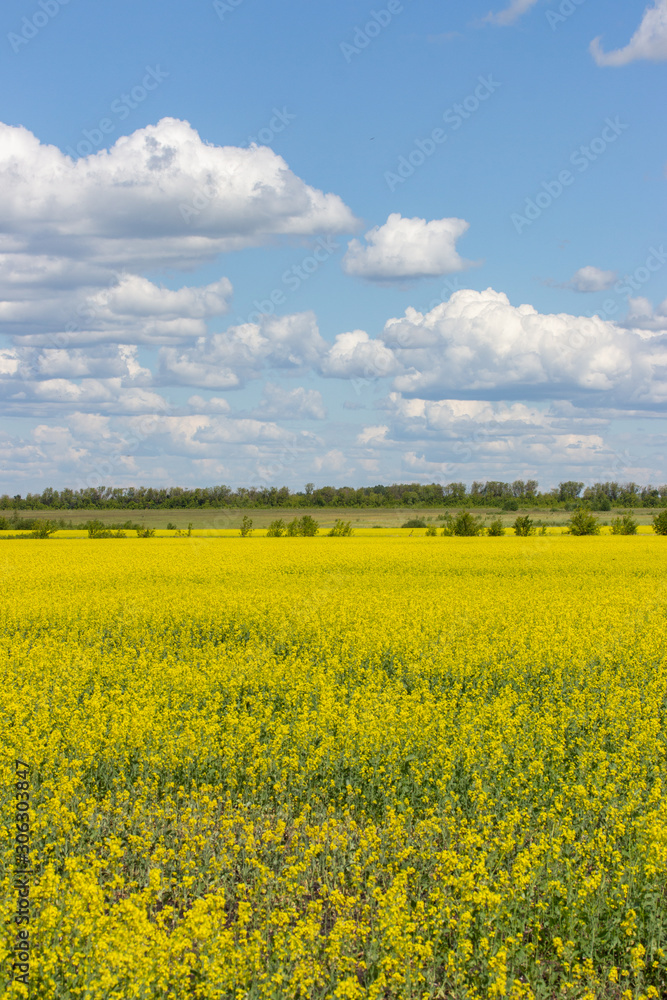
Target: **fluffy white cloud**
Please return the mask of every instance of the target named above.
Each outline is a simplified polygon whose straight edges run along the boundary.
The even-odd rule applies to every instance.
[[[388,321],[380,338],[402,365],[405,372],[395,378],[395,387],[406,394],[434,398],[489,398],[531,396],[554,399],[568,397],[595,402],[604,397],[609,405],[641,407],[660,405],[667,397],[667,346],[658,338],[653,338],[639,330],[626,330],[596,317],[540,314],[531,305],[512,306],[506,295],[488,289],[484,292],[463,289],[425,315],[409,308],[404,317]]]
[[[385,281],[411,279],[448,274],[462,270],[471,264],[460,257],[456,249],[456,241],[469,229],[469,223],[462,219],[446,218],[429,222],[420,218],[404,218],[398,213],[391,213],[383,226],[374,228],[365,234],[366,246],[356,239],[350,241],[342,266],[346,273],[373,281]]]
[[[366,427],[358,436],[357,443],[365,448],[366,460],[385,464],[389,455],[400,455],[399,477],[431,482],[478,478],[526,478],[551,479],[568,469],[587,480],[623,477],[645,479],[651,474],[634,459],[628,462],[609,439],[609,420],[575,408],[567,403],[555,402],[548,407],[518,403],[491,402],[484,400],[450,400],[407,399],[394,391],[384,402],[389,421],[386,425]]]
[[[346,456],[340,449],[332,449],[322,456],[315,457],[313,464],[316,470],[324,475],[335,473],[336,474],[350,474],[352,470],[349,466]]]
[[[193,395],[188,400],[188,405],[194,413],[201,414],[208,413],[220,415],[229,413],[231,409],[230,405],[226,399],[219,397],[212,397],[207,400],[198,395]]]
[[[31,251],[95,262],[113,267],[131,267],[131,262],[154,266],[169,263],[179,266],[197,263],[220,252],[263,243],[279,235],[300,236],[324,232],[344,232],[355,228],[356,220],[338,196],[314,190],[293,174],[283,159],[267,147],[218,147],[204,142],[187,121],[168,118],[119,139],[112,148],[74,161],[54,146],[43,145],[28,129],[0,124],[0,227],[5,234],[0,246],[4,252]]]
[[[597,65],[603,67],[617,67],[624,66],[636,60],[662,61],[667,59],[667,0],[655,0],[653,6],[646,8],[641,23],[628,44],[623,48],[607,52],[602,51],[601,37],[594,38],[590,46],[590,50]]]
[[[604,291],[612,287],[618,274],[614,271],[608,270],[603,270],[591,265],[578,269],[570,281],[567,286],[578,292],[589,293]]]
[[[278,420],[309,419],[322,420],[326,419],[327,413],[321,393],[317,390],[300,387],[289,390],[270,382],[265,384],[262,398],[258,407],[253,413],[254,417],[265,420]]]
[[[75,161],[53,146],[43,145],[28,129],[0,124],[0,319],[5,333],[33,346],[69,348],[99,343],[177,345],[207,334],[207,320],[227,312],[233,287],[225,277],[203,287],[164,288],[145,277],[146,270],[191,269],[225,251],[273,243],[276,239],[349,232],[358,224],[339,197],[314,189],[292,173],[283,159],[267,147],[219,147],[205,143],[186,121],[165,119],[118,140],[112,148]]]
[[[224,332],[200,338],[192,348],[179,351],[173,348],[164,348],[161,352],[161,378],[165,383],[187,385],[217,390],[235,388],[258,376],[268,368],[297,371],[315,367],[326,350],[327,344],[320,336],[314,314],[308,312],[280,317],[266,316],[260,325],[251,323],[233,327]]]
[[[628,299],[628,315],[623,325],[630,328],[659,333],[667,332],[667,299],[654,308],[651,302],[645,297],[638,297]]]
[[[508,7],[497,13],[490,13],[486,16],[485,21],[502,26],[506,26],[512,24],[520,17],[534,6],[538,0],[511,0]]]
[[[321,361],[320,370],[322,374],[329,377],[369,379],[398,373],[401,369],[400,363],[391,351],[380,340],[371,340],[367,333],[361,330],[354,330],[336,336],[334,343]]]
[[[125,345],[113,347],[105,346],[84,351],[80,349],[69,350],[58,348],[34,349],[20,347],[0,352],[0,408],[8,413],[41,414],[66,410],[73,406],[116,413],[164,409],[167,404],[161,396],[148,388],[152,382],[152,373],[137,360],[137,348]]]

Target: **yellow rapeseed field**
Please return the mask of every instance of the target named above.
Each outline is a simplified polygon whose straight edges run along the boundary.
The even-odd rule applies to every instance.
[[[0,542],[3,840],[1,990],[3,997],[42,1000],[175,1000],[455,998],[646,998],[667,996],[667,662],[667,539],[650,534],[633,537],[428,538],[414,537],[290,538],[196,537],[110,540],[63,538]],[[29,938],[17,947],[16,828],[30,826]],[[30,953],[30,988],[11,978],[16,955]],[[28,765],[18,794],[16,759]]]

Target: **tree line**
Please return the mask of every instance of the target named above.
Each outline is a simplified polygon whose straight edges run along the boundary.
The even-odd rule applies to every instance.
[[[635,483],[604,482],[585,487],[583,482],[565,481],[542,493],[537,481],[529,479],[508,483],[497,481],[475,481],[469,487],[463,482],[421,484],[415,483],[370,486],[361,488],[306,485],[303,491],[292,492],[288,487],[255,487],[234,489],[225,485],[198,488],[166,487],[87,487],[79,489],[45,489],[40,493],[28,493],[24,496],[3,494],[0,498],[0,510],[11,511],[34,510],[130,510],[163,509],[339,507],[343,508],[440,507],[500,507],[506,510],[517,510],[523,507],[570,509],[586,506],[593,510],[609,510],[613,507],[667,507],[667,486],[640,485]]]

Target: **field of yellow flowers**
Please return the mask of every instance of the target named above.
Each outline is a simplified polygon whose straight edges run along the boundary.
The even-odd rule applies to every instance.
[[[642,534],[635,537],[428,538],[424,537],[64,539],[4,542],[0,549],[0,656],[3,813],[0,991],[4,997],[46,1000],[232,1000],[436,998],[646,998],[667,996],[667,661],[667,539]],[[29,963],[29,987],[12,975]]]

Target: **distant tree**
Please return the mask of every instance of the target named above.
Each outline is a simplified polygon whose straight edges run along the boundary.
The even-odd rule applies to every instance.
[[[570,534],[579,536],[586,535],[595,535],[600,533],[600,522],[588,509],[582,508],[574,513],[570,519],[568,531]]]
[[[558,500],[566,502],[570,500],[574,500],[578,498],[584,486],[584,482],[566,481],[560,483],[558,489]]]
[[[240,533],[241,537],[248,537],[252,534],[253,528],[253,521],[246,515],[244,515],[241,525],[240,529]]]
[[[328,532],[328,536],[333,537],[343,537],[352,535],[352,527],[350,521],[346,522],[341,519],[337,519],[332,529]]]
[[[482,533],[483,529],[482,519],[473,515],[470,511],[462,511],[454,518],[443,527],[443,535],[451,535],[471,537],[478,536]]]
[[[535,528],[534,523],[530,517],[526,515],[527,516],[520,516],[515,519],[513,526],[515,535],[519,536],[526,537],[535,533]]]
[[[517,499],[513,498],[511,499],[507,499],[503,504],[503,510],[508,511],[516,511],[520,508]]]
[[[426,522],[424,518],[410,518],[400,526],[403,528],[422,528],[426,527]]]
[[[49,520],[45,520],[38,523],[32,533],[31,537],[41,539],[49,538],[57,529],[57,525]]]
[[[638,521],[629,514],[625,514],[611,520],[611,526],[612,534],[619,535],[633,535],[637,534]]]
[[[654,531],[658,534],[663,535],[667,535],[667,509],[653,517],[652,524]]]
[[[303,536],[313,537],[319,532],[319,524],[309,515],[305,515],[301,518],[295,518],[286,526],[286,533],[288,537]]]
[[[267,531],[267,537],[280,537],[285,534],[286,528],[285,523],[283,519],[279,519],[271,522]]]

